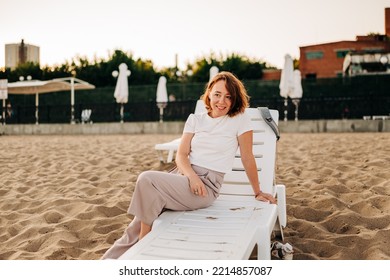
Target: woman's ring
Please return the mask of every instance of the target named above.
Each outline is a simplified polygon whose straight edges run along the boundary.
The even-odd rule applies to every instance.
[[[198,190],[196,190],[195,189],[194,194],[198,194]]]

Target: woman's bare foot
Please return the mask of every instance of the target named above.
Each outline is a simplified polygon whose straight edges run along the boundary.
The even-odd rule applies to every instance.
[[[141,223],[141,227],[139,236],[139,240],[140,240],[151,231],[151,226],[146,224],[142,222]]]

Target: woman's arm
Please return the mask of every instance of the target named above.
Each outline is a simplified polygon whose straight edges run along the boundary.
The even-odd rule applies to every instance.
[[[256,199],[262,201],[268,201],[272,203],[276,203],[276,199],[270,194],[262,192],[260,186],[258,175],[256,162],[253,153],[253,131],[247,131],[239,136],[238,139],[240,150],[241,156],[241,160],[245,169],[247,175],[253,189]]]
[[[202,196],[206,196],[207,194],[206,189],[203,183],[199,177],[194,171],[191,166],[189,159],[189,155],[191,150],[191,141],[194,135],[193,133],[183,133],[179,147],[176,156],[176,164],[180,172],[184,175],[188,177],[190,184],[191,191],[196,194]]]
[[[177,152],[176,157],[176,164],[181,173],[185,175],[185,176],[196,175],[192,168],[188,157],[189,157],[190,152],[191,148],[191,141],[194,135],[193,133],[183,133]]]

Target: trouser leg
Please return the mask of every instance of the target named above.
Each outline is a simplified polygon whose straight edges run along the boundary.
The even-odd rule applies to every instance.
[[[105,252],[101,259],[117,259],[125,252],[130,248],[136,243],[138,242],[138,238],[140,231],[141,221],[135,217],[125,230],[123,236],[117,240],[115,242],[111,247],[110,249]]]
[[[186,210],[192,210],[206,207],[212,203],[215,200],[216,196],[215,192],[210,189],[209,184],[210,184],[209,179],[203,176],[199,176],[205,184],[208,195],[205,197],[201,197],[192,193],[190,189],[189,181],[187,177],[182,175],[163,172],[152,171],[148,171],[142,173],[138,178],[132,201],[129,208],[128,213],[137,217],[144,223],[148,225],[152,225],[153,221],[159,216],[164,209],[179,211]]]

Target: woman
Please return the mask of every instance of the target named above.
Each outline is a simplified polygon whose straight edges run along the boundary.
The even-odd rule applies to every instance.
[[[137,181],[135,191],[128,212],[134,215],[134,219],[127,228],[124,235],[106,252],[102,258],[117,258],[151,231],[153,222],[161,213],[164,209],[175,210],[193,210],[209,206],[218,196],[224,175],[232,169],[233,162],[237,148],[240,147],[241,159],[253,189],[255,199],[272,203],[277,203],[272,195],[261,192],[256,164],[252,151],[253,132],[249,118],[244,112],[249,102],[249,98],[243,84],[232,74],[228,72],[220,72],[210,81],[202,98],[208,111],[200,114],[191,114],[187,119],[176,157],[177,168],[171,172],[147,171],[140,174]]]

